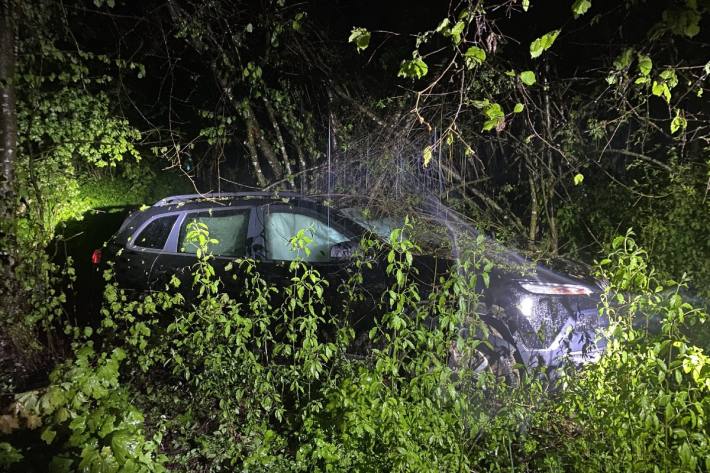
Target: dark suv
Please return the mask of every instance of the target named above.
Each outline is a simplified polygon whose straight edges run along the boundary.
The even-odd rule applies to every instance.
[[[185,240],[189,222],[203,222],[218,243],[209,248],[215,257],[212,263],[227,292],[238,297],[239,278],[227,277],[226,266],[237,257],[255,258],[260,273],[268,281],[280,287],[290,283],[289,262],[296,257],[288,241],[301,229],[308,229],[313,240],[310,255],[298,255],[329,281],[328,302],[338,307],[337,287],[348,277],[351,251],[365,234],[378,234],[385,238],[397,221],[391,218],[367,218],[368,212],[356,207],[336,208],[331,200],[288,193],[251,192],[176,196],[162,199],[151,207],[134,213],[127,218],[117,233],[108,243],[103,257],[98,249],[91,259],[97,266],[102,259],[114,261],[116,278],[121,287],[141,291],[160,289],[176,274],[189,288],[191,267],[196,263],[196,247]],[[528,366],[539,365],[556,366],[565,358],[579,363],[594,361],[606,343],[596,335],[598,330],[607,324],[606,318],[599,315],[597,305],[601,288],[594,280],[583,274],[572,275],[569,270],[556,270],[533,264],[525,274],[509,269],[494,268],[490,276],[490,285],[483,292],[485,304],[483,318],[492,329],[491,343],[497,353]],[[423,254],[415,257],[414,264],[419,272],[418,279],[426,284],[435,281],[451,268],[454,259]],[[382,294],[387,286],[383,261],[365,275],[364,285],[370,294]],[[364,332],[372,323],[374,306],[358,311],[362,318],[352,321],[357,331]]]

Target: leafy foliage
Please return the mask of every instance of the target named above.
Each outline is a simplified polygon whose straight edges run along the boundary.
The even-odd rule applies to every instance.
[[[370,32],[363,28],[354,28],[349,38],[348,37],[348,42],[355,42],[356,46],[358,52],[364,51],[369,45],[371,36]]]
[[[533,71],[524,71],[519,74],[520,79],[525,85],[530,86],[534,85],[536,82],[536,77]]]
[[[405,78],[421,79],[423,77],[428,73],[428,68],[427,64],[423,61],[421,57],[416,57],[410,60],[404,60],[401,65],[398,75]]]
[[[518,387],[450,366],[453,350],[477,350],[483,340],[461,337],[460,327],[471,324],[481,331],[473,273],[487,284],[490,266],[479,251],[465,256],[470,266],[441,279],[432,294],[421,289],[410,256],[417,246],[397,230],[386,245],[364,241],[343,291],[353,304],[330,308],[324,296],[329,281],[301,260],[289,265],[290,285],[277,288],[259,273],[258,262],[242,258],[230,263],[245,300],[229,298],[213,267],[208,228],[191,226],[188,236],[201,248],[191,276],[138,299],[110,284],[106,290],[100,332],[69,326],[67,331],[75,340],[73,360],[56,366],[48,386],[20,394],[0,419],[0,464],[18,471],[56,469],[99,471],[221,470],[272,471],[708,471],[709,362],[705,351],[706,313],[688,301],[687,292],[708,293],[707,119],[702,100],[710,67],[693,46],[708,11],[707,3],[688,0],[665,7],[648,31],[637,31],[643,2],[622,2],[612,10],[587,0],[559,6],[575,24],[560,37],[562,24],[531,42],[526,60],[505,22],[519,5],[527,16],[544,7],[524,0],[503,8],[492,2],[463,2],[416,34],[399,36],[414,45],[371,48],[367,59],[379,88],[369,92],[361,70],[345,63],[356,57],[328,45],[327,29],[310,20],[303,8],[272,1],[257,14],[243,3],[174,1],[159,21],[136,6],[136,22],[121,13],[91,12],[79,3],[19,2],[18,108],[20,134],[17,219],[21,248],[12,253],[20,303],[4,304],[0,318],[15,346],[35,349],[43,339],[56,343],[56,327],[67,320],[65,290],[71,287],[75,270],[52,265],[43,249],[63,223],[99,206],[139,203],[172,192],[175,175],[160,172],[145,146],[208,189],[243,180],[246,160],[258,185],[294,186],[294,174],[319,165],[318,123],[327,122],[338,151],[377,157],[363,164],[366,171],[381,167],[389,185],[393,168],[413,143],[415,160],[428,182],[440,174],[431,191],[453,208],[538,252],[589,254],[611,241],[610,255],[598,264],[609,283],[602,310],[612,318],[608,351],[596,365],[568,372],[554,393],[545,389],[547,380],[529,374]],[[362,298],[362,273],[373,270],[376,252],[384,252],[389,285],[376,298],[384,315],[363,337],[347,323]],[[95,50],[92,28],[82,35],[84,14],[106,16],[129,39],[140,35],[135,55],[146,65]],[[552,46],[578,55],[574,77],[568,77],[555,54],[532,66]],[[353,27],[347,41],[361,54],[381,31]],[[307,256],[311,238],[306,228],[293,239],[294,250]],[[421,88],[406,96],[377,74]],[[143,91],[157,88],[158,112],[145,105]],[[163,93],[165,82],[191,92],[186,97]],[[369,143],[373,133],[389,144],[382,153]],[[366,154],[354,148],[362,131],[368,133]],[[2,392],[15,392],[16,379],[2,377]],[[641,249],[631,233],[614,238],[618,228],[634,226]],[[116,9],[115,2],[95,0],[96,8]]]
[[[530,45],[530,55],[532,59],[539,57],[541,54],[552,46],[557,38],[561,30],[553,30],[534,40]]]
[[[475,287],[493,265],[474,246],[466,266],[442,279],[433,293],[421,292],[412,262],[416,245],[395,229],[386,245],[365,239],[353,262],[355,270],[341,290],[355,303],[361,294],[363,271],[372,271],[376,254],[383,250],[390,284],[381,297],[382,316],[361,340],[347,322],[348,303],[337,317],[322,299],[327,282],[315,270],[296,259],[290,265],[291,285],[279,289],[262,279],[254,260],[238,259],[231,263],[247,297],[238,301],[221,292],[207,248],[213,240],[204,225],[192,224],[187,237],[201,248],[190,289],[198,298],[188,306],[179,291],[188,290],[174,278],[169,288],[133,301],[111,284],[107,288],[100,333],[109,352],[96,357],[90,341],[77,344],[76,362],[57,368],[49,387],[17,396],[14,418],[6,416],[2,422],[14,433],[2,444],[5,465],[28,465],[24,459],[34,451],[15,441],[18,431],[29,429],[38,441],[53,448],[35,459],[37,465],[159,471],[167,458],[156,454],[158,445],[176,470],[651,471],[658,463],[668,470],[703,471],[710,446],[705,432],[709,413],[710,359],[686,334],[704,327],[707,314],[682,300],[682,284],[662,286],[631,234],[614,239],[609,257],[598,264],[608,283],[601,309],[611,318],[608,349],[600,361],[579,372],[572,368],[560,381],[565,389],[553,394],[531,372],[515,389],[498,379],[450,365],[451,347],[476,350],[481,338],[461,337],[461,326],[478,327],[484,339],[487,328],[477,320]],[[307,256],[311,239],[306,228],[291,240],[295,251]],[[352,347],[364,342],[365,357],[352,357]],[[129,395],[147,413],[145,418],[126,402]],[[143,434],[144,422],[155,434],[152,441]],[[128,381],[118,386],[119,366]],[[93,336],[90,330],[75,332],[79,338]]]
[[[143,431],[143,416],[129,403],[127,392],[120,387],[118,379],[120,362],[126,357],[122,349],[114,349],[110,355],[104,354],[96,356],[92,344],[88,343],[75,350],[76,358],[73,362],[58,366],[50,376],[50,385],[46,388],[20,394],[11,408],[13,413],[3,418],[3,433],[7,434],[27,429],[29,447],[14,447],[14,453],[0,458],[0,464],[6,467],[17,464],[20,458],[27,459],[20,466],[22,471],[86,471],[90,472],[147,471],[164,471],[161,465],[162,459],[156,455],[156,448],[160,441],[159,435],[152,440],[146,440]]]
[[[710,449],[707,433],[707,420],[710,413],[710,360],[702,348],[693,345],[687,335],[688,331],[701,329],[708,315],[684,300],[681,291],[685,284],[669,281],[670,287],[662,286],[653,270],[647,266],[647,254],[635,244],[632,233],[614,238],[610,258],[601,261],[601,269],[610,282],[603,308],[612,318],[609,348],[600,362],[584,372],[580,378],[570,384],[558,409],[571,417],[581,434],[564,444],[564,456],[570,456],[563,462],[556,462],[559,466],[572,471],[704,471],[709,467]]]

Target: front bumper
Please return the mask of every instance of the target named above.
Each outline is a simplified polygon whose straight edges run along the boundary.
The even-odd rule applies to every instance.
[[[579,312],[567,318],[554,339],[544,347],[529,347],[521,337],[517,337],[516,344],[523,362],[529,367],[545,366],[552,367],[559,367],[569,363],[576,365],[582,365],[598,361],[606,348],[607,341],[604,335],[604,330],[608,325],[608,319],[604,316],[599,314],[596,308]]]

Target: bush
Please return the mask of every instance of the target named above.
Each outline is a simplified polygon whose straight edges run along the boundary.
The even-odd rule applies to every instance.
[[[451,347],[472,351],[485,339],[486,327],[476,318],[477,282],[492,266],[475,248],[464,266],[441,278],[431,292],[419,286],[412,256],[417,247],[395,230],[387,245],[363,240],[348,281],[340,288],[354,304],[332,309],[323,298],[328,282],[314,269],[297,260],[290,264],[291,285],[279,288],[267,283],[253,260],[236,259],[231,266],[240,270],[243,298],[238,301],[223,293],[207,250],[214,242],[204,225],[193,224],[188,235],[200,247],[190,289],[174,277],[166,289],[134,300],[111,283],[107,287],[101,327],[102,355],[95,356],[90,340],[77,345],[76,361],[56,368],[50,388],[17,398],[15,422],[28,428],[41,418],[45,429],[28,431],[33,443],[15,435],[0,445],[0,461],[25,466],[38,436],[52,446],[37,459],[76,464],[159,470],[165,454],[165,467],[179,471],[578,471],[707,471],[710,379],[708,357],[686,337],[705,323],[706,315],[681,299],[682,282],[662,286],[631,234],[614,239],[610,256],[599,263],[601,275],[609,281],[600,309],[610,317],[609,347],[599,363],[564,373],[551,391],[536,373],[527,373],[516,387],[506,386],[505,380],[449,366]],[[383,252],[389,284],[380,299],[379,317],[363,338],[347,322],[362,293],[363,272],[371,269],[375,253]],[[291,241],[295,250],[307,254],[310,238],[306,229]],[[468,324],[480,339],[461,337],[460,327]],[[190,304],[180,294],[186,290],[198,295]],[[92,338],[93,333],[76,330],[77,339]],[[123,384],[118,383],[118,366],[122,366]],[[154,439],[147,441],[142,429],[152,433]]]
[[[562,453],[556,463],[562,471],[710,471],[710,431],[708,427],[710,412],[710,360],[701,348],[692,345],[685,333],[689,330],[698,330],[706,320],[706,314],[683,300],[680,290],[685,284],[668,281],[669,289],[659,282],[653,270],[647,266],[647,253],[638,247],[630,234],[614,239],[610,258],[600,262],[603,274],[611,281],[602,305],[612,320],[609,347],[600,362],[590,367],[572,380],[563,395],[557,411],[575,427],[576,434],[563,444]],[[656,323],[660,324],[660,333],[651,330]]]
[[[2,416],[1,432],[14,435],[12,445],[6,442],[1,443],[0,465],[23,472],[42,471],[68,472],[73,471],[103,472],[164,471],[161,465],[162,459],[155,452],[160,440],[159,434],[154,440],[146,440],[143,431],[143,415],[130,404],[126,390],[118,386],[119,367],[126,354],[120,349],[114,349],[111,354],[96,355],[90,342],[75,351],[76,358],[73,362],[60,365],[50,375],[50,384],[47,388],[31,391],[18,395],[8,414]]]

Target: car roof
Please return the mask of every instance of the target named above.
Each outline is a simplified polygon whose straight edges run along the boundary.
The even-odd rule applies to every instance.
[[[131,234],[145,222],[155,216],[177,212],[210,209],[221,206],[227,207],[242,206],[259,206],[274,203],[282,203],[288,205],[293,205],[304,208],[329,207],[327,196],[308,195],[287,191],[258,191],[250,192],[212,193],[178,195],[166,197],[158,201],[150,207],[144,207],[130,214],[115,235],[116,239]]]
[[[217,192],[190,194],[170,196],[164,198],[155,203],[152,207],[162,207],[177,204],[184,204],[192,202],[225,202],[247,200],[268,200],[287,199],[310,200],[324,200],[319,196],[308,196],[296,192],[288,191],[251,191],[249,192],[231,192],[227,193]]]

